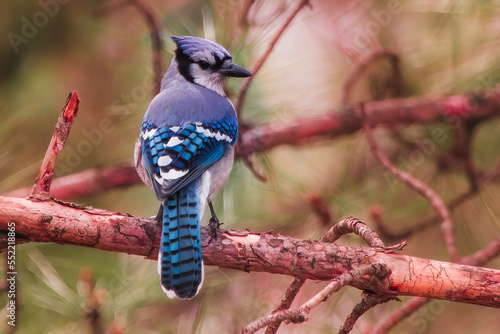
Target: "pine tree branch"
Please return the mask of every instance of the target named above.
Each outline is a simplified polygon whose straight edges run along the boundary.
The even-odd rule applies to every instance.
[[[383,152],[375,141],[372,131],[365,114],[363,105],[361,105],[360,110],[364,131],[372,153],[379,162],[388,170],[402,182],[419,194],[425,198],[441,218],[441,228],[449,255],[452,261],[456,262],[458,258],[457,252],[453,235],[453,221],[452,223],[450,212],[443,199],[429,186],[416,178],[410,173],[405,172],[401,170],[389,160],[389,159]]]
[[[332,294],[338,291],[343,287],[351,284],[356,280],[368,276],[372,279],[385,280],[390,274],[390,272],[386,266],[374,263],[369,265],[363,266],[359,268],[350,270],[338,276],[317,294],[300,307],[296,309],[279,311],[270,315],[257,320],[246,326],[242,331],[243,334],[251,334],[262,328],[278,321],[289,321],[293,323],[301,323],[307,320],[307,316],[312,309],[328,299]]]
[[[206,227],[202,227],[202,244],[205,264],[249,272],[254,271],[288,275],[308,279],[328,281],[345,273],[374,263],[386,265],[391,273],[384,285],[362,277],[353,281],[350,285],[360,289],[386,294],[428,297],[500,308],[500,270],[469,266],[402,255],[385,253],[372,248],[335,245],[331,243],[297,239],[265,233],[226,231],[215,241],[211,238]],[[90,207],[84,207],[52,200],[37,202],[18,198],[0,197],[0,230],[4,236],[9,222],[15,222],[16,239],[22,242],[48,242],[89,247],[104,250],[137,255],[156,260],[160,235],[159,224],[154,220],[124,215]],[[0,250],[5,251],[6,238],[0,244]]]
[[[248,89],[253,79],[257,74],[261,68],[264,63],[267,59],[284,32],[296,16],[305,6],[309,4],[309,0],[300,0],[300,2],[289,16],[282,25],[269,44],[268,47],[264,53],[256,62],[252,68],[251,71],[253,75],[249,77],[244,80],[241,88],[238,95],[235,109],[239,119],[240,118],[243,104]]]
[[[58,156],[62,150],[70,132],[71,127],[78,112],[80,100],[78,92],[74,91],[69,93],[66,103],[61,112],[58,118],[53,135],[47,149],[38,175],[33,186],[29,196],[32,199],[43,200],[49,198],[49,191],[51,186],[54,167]]]

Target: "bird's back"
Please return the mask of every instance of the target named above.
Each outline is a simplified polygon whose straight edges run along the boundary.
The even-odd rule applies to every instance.
[[[195,120],[204,123],[222,119],[232,119],[236,120],[236,114],[233,106],[228,98],[220,95],[211,90],[193,83],[173,79],[168,82],[150,104],[144,118],[150,121],[159,127],[168,126],[178,126]]]

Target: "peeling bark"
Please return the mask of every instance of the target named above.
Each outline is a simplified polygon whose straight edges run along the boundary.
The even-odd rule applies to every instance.
[[[346,246],[326,242],[303,240],[267,233],[258,233],[235,231],[224,231],[217,240],[211,239],[207,227],[202,227],[202,245],[205,264],[251,272],[256,271],[293,276],[308,279],[329,281],[341,274],[373,264],[383,264],[392,272],[387,280],[373,280],[364,277],[356,278],[350,285],[360,289],[386,294],[428,297],[495,307],[500,308],[500,270],[456,264],[396,254],[385,253],[373,248]],[[161,231],[156,220],[133,217],[90,207],[81,207],[73,204],[54,201],[35,202],[25,199],[0,197],[0,231],[6,231],[8,222],[15,222],[17,239],[23,242],[48,242],[89,247],[104,250],[137,255],[156,260]],[[3,242],[1,250],[5,251],[5,242]]]

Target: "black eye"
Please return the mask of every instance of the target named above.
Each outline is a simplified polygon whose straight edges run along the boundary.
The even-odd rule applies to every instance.
[[[200,61],[198,62],[199,66],[203,69],[206,69],[210,67],[210,64],[208,62],[204,61]]]

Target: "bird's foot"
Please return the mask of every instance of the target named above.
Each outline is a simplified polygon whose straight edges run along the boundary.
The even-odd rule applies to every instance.
[[[220,230],[220,227],[223,223],[220,222],[217,217],[211,217],[209,221],[209,230],[211,237],[215,239],[216,241]]]

